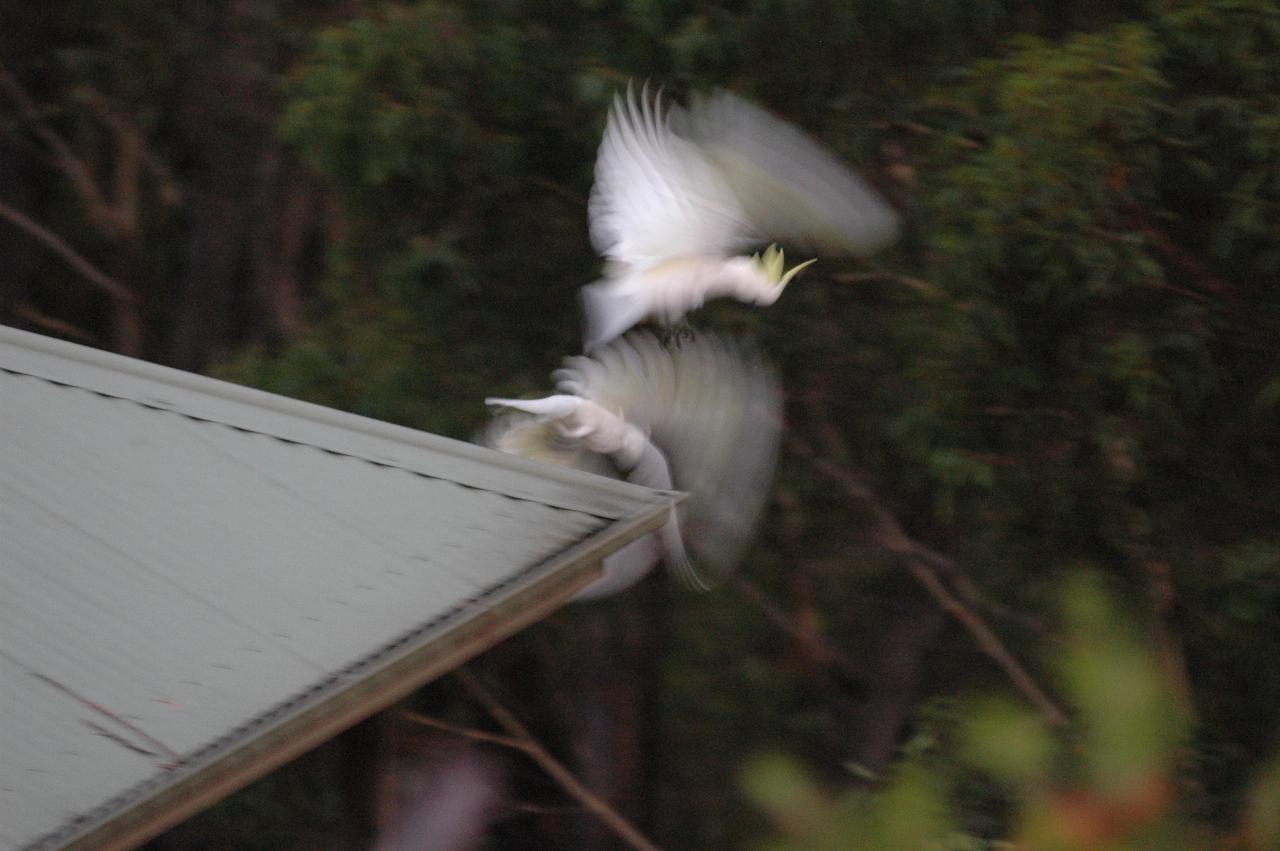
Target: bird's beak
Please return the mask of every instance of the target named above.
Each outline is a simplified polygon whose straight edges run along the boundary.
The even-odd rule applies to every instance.
[[[815,262],[816,262],[816,257],[795,266],[784,274],[779,281],[779,288],[785,287],[789,281],[793,279],[798,273]]]

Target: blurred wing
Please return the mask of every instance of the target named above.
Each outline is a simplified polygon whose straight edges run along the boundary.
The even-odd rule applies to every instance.
[[[698,145],[720,172],[763,241],[775,241],[865,257],[887,246],[897,237],[899,216],[865,181],[823,147],[797,129],[760,108],[728,92],[719,91],[708,97],[695,100],[688,111],[674,114],[671,123],[677,131]]]
[[[743,243],[749,227],[733,193],[720,174],[697,147],[673,133],[661,107],[659,95],[650,100],[646,86],[638,97],[629,85],[625,99],[617,95],[607,121],[596,164],[595,181],[589,201],[590,236],[597,251],[611,261],[647,266],[675,256],[729,254]]]
[[[769,493],[781,432],[781,393],[775,376],[753,352],[734,342],[705,332],[673,349],[665,348],[648,332],[634,332],[589,356],[569,358],[555,376],[559,391],[579,394],[610,410],[620,411],[626,420],[645,430],[666,459],[674,487],[691,493],[681,510],[684,543],[707,575],[723,577],[736,565],[750,540]]]

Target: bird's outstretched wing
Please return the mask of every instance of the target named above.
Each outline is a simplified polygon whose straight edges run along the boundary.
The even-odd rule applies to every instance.
[[[573,438],[553,423],[568,396],[591,402],[590,407],[614,413],[623,421],[648,435],[639,453],[628,454],[626,478],[651,487],[676,488],[691,493],[680,509],[680,523],[667,523],[647,544],[630,547],[606,561],[606,577],[583,596],[602,596],[632,583],[662,554],[671,569],[695,587],[724,577],[739,561],[767,500],[781,434],[781,393],[775,375],[754,351],[735,341],[704,332],[675,348],[664,348],[650,332],[634,332],[589,356],[570,357],[554,375],[560,396],[518,402],[525,411],[504,414],[485,431],[482,442],[504,451],[598,472],[620,473],[611,460],[586,448],[589,437]],[[685,545],[696,559],[696,573],[685,555]],[[511,407],[514,400],[491,400]]]
[[[782,404],[777,378],[758,355],[742,344],[704,332],[675,348],[664,348],[650,332],[634,332],[589,356],[566,358],[565,367],[553,374],[560,392],[587,397],[606,409],[619,411],[627,421],[645,430],[667,460],[674,486],[691,494],[681,509],[685,542],[698,566],[699,574],[712,582],[734,568],[751,538],[768,496],[779,445]]]
[[[766,240],[832,252],[866,256],[887,246],[898,236],[899,215],[865,181],[823,147],[796,128],[736,95],[722,90],[702,98],[695,98],[687,110],[673,109],[668,122],[673,131],[693,145],[711,162],[734,194],[751,231]]]
[[[722,174],[696,145],[674,133],[663,110],[660,94],[650,97],[647,86],[638,95],[630,85],[625,96],[615,96],[597,158],[594,184],[589,201],[590,236],[597,252],[614,263],[647,267],[678,256],[731,254],[750,240],[750,226]]]

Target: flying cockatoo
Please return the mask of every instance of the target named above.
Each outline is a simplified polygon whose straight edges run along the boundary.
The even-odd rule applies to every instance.
[[[783,251],[772,245],[761,255],[738,254],[771,239],[837,253],[866,256],[888,245],[897,236],[898,215],[876,192],[834,156],[797,129],[731,93],[721,91],[693,102],[687,110],[674,105],[665,114],[659,94],[651,99],[646,86],[638,96],[630,85],[625,96],[615,95],[598,155],[588,213],[592,243],[606,261],[605,278],[583,289],[588,353],[648,318],[671,326],[709,299],[728,296],[759,305],[772,305],[806,262],[786,271]]]
[[[541,399],[487,399],[485,403],[509,409],[490,424],[481,441],[502,451],[626,479],[649,487],[684,490],[691,496],[659,531],[636,541],[604,560],[604,576],[578,594],[581,600],[616,594],[642,578],[659,560],[689,584],[703,589],[732,570],[749,541],[768,495],[781,431],[781,397],[776,378],[758,357],[733,342],[707,333],[670,351],[647,332],[634,332],[589,356],[570,357],[553,375],[558,393]]]

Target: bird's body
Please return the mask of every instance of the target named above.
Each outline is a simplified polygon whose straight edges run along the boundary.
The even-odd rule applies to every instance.
[[[565,434],[565,426],[542,415],[532,414],[528,408],[546,400],[507,400],[490,398],[486,403],[504,405],[508,402],[519,403],[515,413],[501,416],[492,421],[482,438],[483,443],[506,453],[580,469],[600,475],[613,476],[626,467],[609,458],[608,454],[594,451],[584,446],[580,439]],[[664,549],[658,535],[649,534],[635,540],[603,559],[603,576],[577,593],[575,600],[593,600],[619,593],[641,579],[664,558]],[[666,545],[668,559],[679,559],[683,553],[682,542],[678,545],[669,539]],[[568,426],[568,431],[575,433],[582,427]],[[607,445],[620,445],[609,439]]]
[[[492,422],[481,440],[488,445],[510,453],[605,474],[618,475],[646,487],[689,491],[690,497],[662,528],[605,559],[605,576],[583,590],[581,600],[617,593],[642,578],[659,560],[694,587],[708,587],[686,553],[686,539],[701,563],[719,575],[727,573],[742,555],[768,493],[781,427],[781,396],[773,373],[748,350],[708,333],[673,351],[661,346],[651,334],[633,333],[587,357],[571,357],[553,374],[559,393],[539,399],[486,398],[486,403],[510,410]]]
[[[556,394],[540,399],[511,399],[491,397],[485,399],[487,405],[499,406],[534,414],[553,425],[563,437],[576,441],[592,452],[611,457],[624,472],[635,468],[647,450],[648,439],[642,430],[590,400],[574,395]],[[670,480],[665,483],[654,483],[647,486],[671,488]]]
[[[485,403],[537,415],[539,422],[551,425],[561,437],[578,444],[593,453],[608,457],[630,481],[654,488],[673,489],[673,480],[665,457],[640,428],[589,399],[574,395],[558,394],[540,399],[526,400],[489,397]],[[685,550],[678,517],[673,507],[669,520],[655,533],[629,545],[606,559],[604,578],[583,589],[577,598],[592,599],[609,595],[625,589],[644,576],[661,557],[675,573],[697,580]]]
[[[592,242],[607,261],[604,279],[584,288],[588,352],[649,318],[671,326],[712,298],[728,297],[760,305],[772,304],[803,265],[784,271],[781,252],[771,248],[763,257],[737,253],[772,238],[785,238],[846,253],[867,254],[883,246],[896,235],[897,215],[859,178],[809,138],[760,109],[724,91],[694,103],[688,111],[674,107],[664,115],[658,99],[629,89],[625,99],[619,96],[611,109],[596,165],[596,182],[588,205]]]
[[[645,268],[628,268],[620,274],[585,287],[583,297],[587,321],[586,347],[588,351],[615,338],[633,326],[650,318],[666,326],[676,325],[689,313],[715,298],[732,297],[744,302],[767,305],[777,300],[783,288],[769,280],[758,260],[748,257],[717,258],[702,256],[670,258]]]

